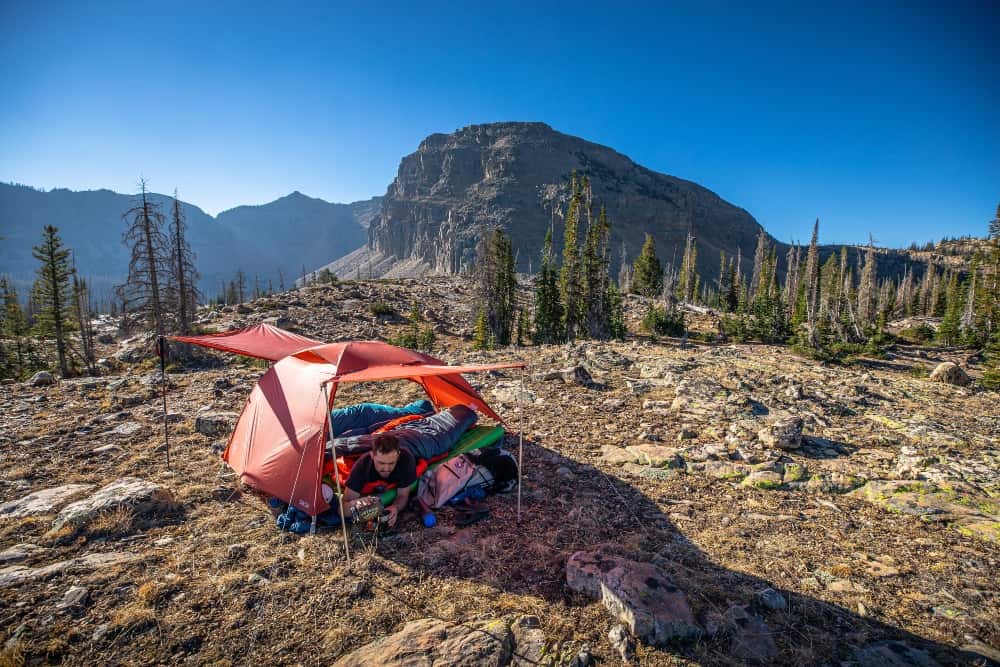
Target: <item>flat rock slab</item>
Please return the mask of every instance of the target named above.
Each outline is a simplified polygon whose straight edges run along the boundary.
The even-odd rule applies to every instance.
[[[668,574],[656,565],[604,554],[599,551],[592,552],[582,551],[573,554],[567,562],[567,585],[572,590],[583,593],[600,600],[616,620],[624,624],[634,636],[651,645],[662,646],[676,640],[694,639],[702,632],[697,625],[685,594],[674,585]]]
[[[74,573],[85,572],[128,563],[141,559],[142,555],[126,552],[110,552],[106,553],[95,553],[35,568],[30,568],[22,566],[12,566],[0,569],[0,589],[18,585],[24,582],[47,577],[61,573]]]
[[[436,619],[425,618],[407,623],[400,631],[366,645],[337,660],[333,667],[365,667],[378,664],[382,667],[408,667],[415,666],[454,667],[501,666],[509,664],[512,652],[512,635],[509,625],[502,621],[480,622],[469,624],[454,624]]]
[[[139,478],[125,477],[104,487],[89,497],[70,504],[62,509],[53,524],[53,529],[57,530],[67,525],[79,526],[88,522],[100,512],[124,507],[136,514],[148,514],[169,511],[176,505],[172,492],[163,486]]]
[[[206,412],[196,417],[195,424],[195,431],[212,438],[222,437],[230,434],[235,426],[239,416],[235,413],[231,412]]]
[[[93,484],[69,484],[34,492],[21,498],[10,501],[0,505],[0,518],[19,518],[27,516],[49,514],[73,498],[79,496],[95,487]]]
[[[11,546],[0,553],[0,564],[4,564],[21,561],[45,552],[49,549],[33,544],[24,543]]]

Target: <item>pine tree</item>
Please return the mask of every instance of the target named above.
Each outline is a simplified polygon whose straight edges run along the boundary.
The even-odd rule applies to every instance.
[[[147,191],[147,183],[143,178],[140,182],[139,202],[122,216],[128,225],[122,241],[129,249],[131,254],[127,281],[116,288],[122,300],[123,310],[132,317],[143,317],[159,337],[165,333],[167,278],[170,273],[170,244],[163,232],[165,220],[157,204],[152,202]]]
[[[473,345],[474,349],[483,350],[492,349],[494,346],[494,342],[490,334],[487,319],[486,309],[485,306],[480,306],[477,313],[474,330]]]
[[[27,367],[29,359],[33,353],[30,343],[28,321],[20,302],[15,288],[4,279],[0,278],[0,296],[2,296],[4,312],[2,335],[4,339],[11,341],[14,347],[13,354],[8,362],[11,372],[10,377],[18,378],[23,375]]]
[[[661,291],[663,283],[663,268],[656,254],[655,245],[652,235],[646,233],[645,241],[641,251],[634,264],[632,287],[633,292],[650,298],[657,296]]]
[[[499,227],[480,245],[475,277],[478,302],[485,315],[489,346],[504,346],[511,344],[515,321],[516,297],[516,280],[514,272],[514,259],[509,237]]]
[[[71,279],[73,272],[69,262],[70,250],[63,246],[56,227],[48,225],[43,228],[43,239],[42,244],[33,248],[33,257],[42,263],[38,270],[38,275],[33,290],[33,296],[39,308],[37,315],[36,328],[43,335],[52,335],[55,340],[59,369],[63,377],[68,377],[71,373],[68,355],[68,339],[72,326],[72,314]]]
[[[957,274],[953,272],[950,276],[947,285],[944,290],[946,304],[945,313],[937,333],[937,339],[945,345],[953,345],[959,341],[961,314],[964,305],[961,296]]]
[[[537,279],[537,290],[535,298],[534,327],[533,341],[537,344],[548,344],[560,342],[564,339],[562,324],[563,320],[563,310],[561,302],[556,268],[553,263],[552,240],[552,232],[551,227],[547,232],[544,243],[540,267]]]
[[[769,244],[763,228],[760,228],[757,238],[757,242],[754,256],[749,298],[751,302],[756,301],[760,286],[760,276],[763,265],[769,251]]]
[[[176,317],[176,328],[182,335],[191,333],[195,311],[201,296],[197,287],[199,276],[194,264],[195,256],[186,238],[186,224],[176,189],[174,193],[170,231],[170,246],[171,288],[170,303]]]
[[[817,328],[820,290],[820,272],[818,248],[818,229],[819,221],[817,217],[806,257],[805,270],[801,278],[799,291],[793,324],[799,345],[818,348],[820,344]],[[804,325],[805,331],[801,331]]]
[[[563,260],[560,275],[560,294],[564,309],[563,331],[567,340],[574,340],[580,335],[583,316],[582,311],[582,282],[579,243],[579,218],[582,201],[581,187],[574,171],[571,182],[571,195],[565,218]]]

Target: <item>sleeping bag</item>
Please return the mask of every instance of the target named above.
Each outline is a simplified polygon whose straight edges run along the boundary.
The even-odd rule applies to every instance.
[[[464,405],[457,405],[422,419],[408,422],[390,432],[400,441],[400,446],[405,448],[418,459],[432,460],[449,452],[467,430],[477,423],[478,418],[476,412]],[[334,442],[338,456],[350,457],[361,455],[371,450],[372,435],[367,434],[356,436],[336,438]]]

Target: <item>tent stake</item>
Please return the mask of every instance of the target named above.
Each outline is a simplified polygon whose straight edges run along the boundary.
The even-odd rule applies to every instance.
[[[169,452],[168,418],[167,409],[167,384],[165,368],[165,360],[167,352],[167,344],[164,336],[160,335],[157,339],[157,347],[160,359],[162,395],[163,403],[163,419],[166,461],[167,469],[171,468]]]
[[[335,481],[337,494],[337,499],[343,535],[346,560],[348,565],[350,565],[350,553],[349,542],[346,525],[347,519],[341,489],[339,478],[339,471],[337,467],[336,447],[333,429],[332,420],[329,414],[331,408],[331,404],[326,383],[321,384],[324,393],[327,416],[328,432],[333,450],[332,454],[333,458],[333,477]]]

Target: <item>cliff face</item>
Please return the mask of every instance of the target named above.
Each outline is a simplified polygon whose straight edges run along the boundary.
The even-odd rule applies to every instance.
[[[689,227],[697,239],[700,271],[706,276],[717,270],[720,250],[752,257],[759,225],[750,214],[694,183],[648,170],[609,148],[555,131],[545,124],[512,122],[469,126],[451,134],[433,134],[422,142],[417,151],[403,158],[397,176],[383,197],[381,212],[369,226],[369,250],[374,256],[394,256],[412,272],[453,273],[474,263],[476,243],[484,231],[499,225],[513,238],[519,272],[537,269],[545,232],[554,219],[556,245],[561,242],[563,228],[559,213],[564,210],[572,171],[590,176],[596,216],[600,206],[606,206],[612,225],[613,270],[617,270],[623,243],[629,262],[637,256],[647,231],[653,234],[661,260],[679,259]]]

